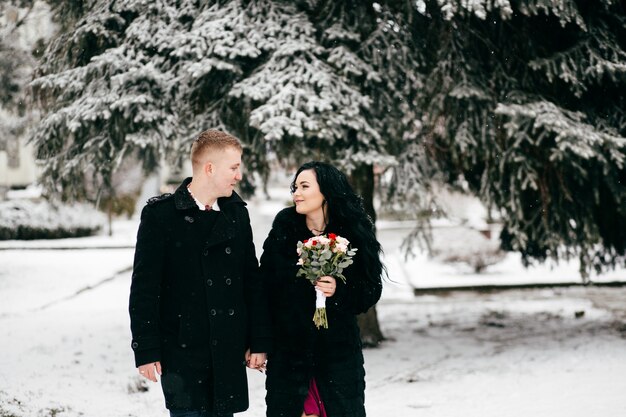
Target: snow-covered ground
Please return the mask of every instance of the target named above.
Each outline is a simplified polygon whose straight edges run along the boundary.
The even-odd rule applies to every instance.
[[[375,417],[457,417],[599,416],[616,417],[626,414],[626,288],[585,287],[494,292],[462,292],[414,297],[413,287],[472,285],[493,283],[578,282],[576,263],[524,270],[515,254],[480,275],[421,257],[405,261],[398,245],[409,230],[398,223],[381,223],[379,229],[390,277],[377,310],[384,335],[388,338],[379,348],[366,350],[367,389],[366,396],[368,415]],[[116,222],[115,236],[28,242],[0,242],[0,416],[167,417],[159,385],[140,382],[133,366],[127,308],[136,220]],[[258,251],[274,216],[288,198],[287,194],[271,201],[253,200],[250,205]],[[242,417],[264,417],[264,374],[249,371],[251,407]],[[626,281],[626,271],[620,270],[593,279],[597,281]]]

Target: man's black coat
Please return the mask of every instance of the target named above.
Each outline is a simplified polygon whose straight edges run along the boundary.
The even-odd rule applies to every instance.
[[[185,186],[192,180],[188,177],[173,194],[151,199],[142,211],[136,246],[129,307],[136,366],[161,361],[163,373],[161,379],[167,408],[178,410],[213,410],[219,413],[231,413],[245,410],[248,406],[245,354],[247,347],[254,353],[268,352],[271,339],[266,302],[258,270],[248,212],[242,199],[235,193],[218,201],[221,211],[200,211]]]

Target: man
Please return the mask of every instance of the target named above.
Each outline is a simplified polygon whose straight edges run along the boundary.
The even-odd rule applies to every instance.
[[[240,179],[242,146],[237,139],[221,131],[209,130],[201,133],[192,146],[191,153],[193,177],[185,179],[175,192],[150,199],[142,212],[137,239],[129,305],[135,362],[141,375],[155,383],[160,374],[166,405],[172,417],[224,417],[248,409],[248,394],[245,365],[262,370],[271,341],[269,318],[256,258],[248,212],[243,201],[233,190]]]

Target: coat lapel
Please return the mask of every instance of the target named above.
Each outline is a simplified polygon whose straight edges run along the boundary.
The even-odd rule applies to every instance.
[[[235,230],[234,226],[235,224],[229,215],[223,210],[218,213],[217,219],[214,225],[212,230],[207,239],[205,244],[205,248],[209,248],[229,240],[235,236]]]

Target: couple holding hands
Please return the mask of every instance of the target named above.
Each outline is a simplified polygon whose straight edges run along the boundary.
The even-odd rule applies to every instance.
[[[300,417],[304,416],[365,417],[364,399],[365,373],[356,316],[375,304],[381,295],[383,266],[380,259],[381,247],[375,236],[373,225],[343,173],[331,165],[320,162],[310,162],[298,168],[291,186],[294,205],[279,212],[265,241],[259,267],[255,253],[249,216],[244,202],[233,189],[241,179],[242,146],[235,137],[217,130],[207,130],[199,135],[190,149],[194,177],[185,179],[174,193],[152,198],[143,209],[137,237],[129,306],[133,349],[139,374],[155,382],[160,379],[170,417],[229,417],[248,408],[247,367],[266,371],[267,417]],[[345,281],[332,276],[324,276],[314,283],[297,275],[299,268],[298,242],[331,233],[344,237],[358,250],[351,265],[344,270]],[[326,296],[327,328],[318,328],[312,320],[316,307],[316,290]]]

